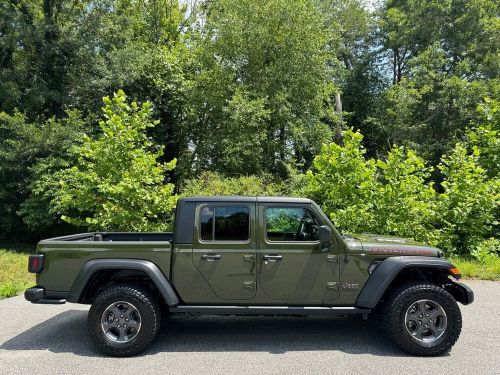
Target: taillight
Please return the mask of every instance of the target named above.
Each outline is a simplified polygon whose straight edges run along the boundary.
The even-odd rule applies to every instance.
[[[28,271],[32,273],[40,273],[44,266],[44,255],[42,254],[35,254],[29,256],[28,267]]]

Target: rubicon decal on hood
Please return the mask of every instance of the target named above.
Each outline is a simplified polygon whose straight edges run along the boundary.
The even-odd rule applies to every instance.
[[[415,255],[433,255],[434,253],[432,250],[426,249],[410,248],[412,249],[403,249],[387,248],[375,247],[373,248],[369,248],[365,250],[368,252],[374,254],[402,254],[406,255],[410,254]]]

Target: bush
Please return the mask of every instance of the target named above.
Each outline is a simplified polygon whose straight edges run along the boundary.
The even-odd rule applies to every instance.
[[[487,263],[491,261],[498,261],[500,248],[500,239],[491,237],[487,239],[483,240],[472,249],[471,255],[477,260],[484,263]]]
[[[358,132],[349,129],[343,133],[343,145],[333,144],[323,146],[321,152],[314,160],[314,167],[307,175],[309,184],[307,190],[310,196],[318,202],[339,228],[353,233],[372,232],[402,236],[407,236],[422,240],[431,240],[435,236],[429,231],[434,215],[432,208],[435,200],[435,193],[431,185],[425,182],[430,174],[430,169],[426,167],[424,160],[413,151],[402,147],[393,147],[386,160],[365,159],[365,151],[362,145],[363,136]]]
[[[307,172],[307,180],[308,184],[305,190],[308,195],[322,206],[326,214],[330,216],[334,224],[340,229],[352,232],[374,231],[377,226],[375,214],[374,196],[379,187],[376,178],[376,168],[375,161],[371,159],[365,160],[365,150],[362,145],[363,135],[350,129],[343,133],[343,145],[332,143],[328,145],[323,145],[319,154],[314,160],[312,170]]]
[[[484,239],[498,234],[498,210],[500,203],[500,179],[496,178],[488,179],[486,172],[479,164],[480,151],[476,148],[473,153],[468,153],[464,145],[459,142],[450,154],[443,158],[439,168],[445,179],[442,184],[444,191],[439,197],[436,212],[439,218],[439,228],[441,233],[438,245],[449,253],[458,254],[471,254],[474,248],[480,246]]]
[[[122,231],[161,231],[170,227],[177,196],[173,196],[174,184],[165,183],[165,173],[173,169],[176,163],[175,159],[163,165],[157,161],[163,154],[163,148],[156,149],[145,135],[146,129],[154,127],[158,122],[151,121],[152,107],[148,101],[139,106],[136,102],[127,103],[126,96],[120,89],[112,98],[104,97],[104,120],[99,123],[103,133],[95,140],[85,135],[82,145],[73,148],[72,153],[77,159],[77,164],[54,175],[58,180],[58,187],[52,202],[52,212],[60,213],[65,221],[79,227],[85,227],[91,230]]]
[[[343,133],[343,144],[324,145],[320,154],[314,159],[314,167],[307,175],[308,184],[306,192],[317,201],[340,229],[353,233],[370,232],[408,237],[436,245],[451,254],[472,255],[481,260],[495,255],[499,248],[498,233],[498,218],[500,203],[500,178],[489,177],[487,172],[481,165],[481,160],[489,165],[494,161],[492,151],[482,160],[480,147],[459,143],[451,153],[443,158],[438,168],[444,178],[442,185],[444,192],[437,195],[430,180],[431,168],[427,167],[423,159],[410,149],[394,146],[385,160],[364,159],[363,138],[359,132],[349,130]],[[481,127],[481,133],[486,127]]]
[[[500,121],[499,102],[486,98],[483,104],[478,107],[483,116],[483,122],[468,131],[465,140],[456,144],[453,150],[442,158],[439,168],[444,177],[443,187],[445,192],[439,195],[438,205],[436,211],[439,218],[438,226],[440,230],[440,236],[438,244],[449,253],[463,255],[471,255],[480,260],[484,260],[496,255],[500,248],[499,233],[500,201],[500,141],[499,137]]]
[[[377,160],[379,183],[373,197],[375,204],[374,214],[377,224],[376,232],[406,237],[410,237],[414,239],[436,244],[437,232],[432,228],[435,220],[435,209],[436,194],[431,183],[426,182],[430,176],[431,169],[427,167],[424,160],[411,149],[396,146],[389,152],[387,160]]]
[[[483,115],[483,122],[467,132],[467,137],[466,141],[469,151],[479,150],[478,161],[481,166],[486,172],[488,178],[498,178],[500,169],[500,102],[485,97],[484,102],[478,107],[478,111]]]
[[[272,181],[270,177],[266,176],[252,176],[226,177],[214,172],[203,172],[196,178],[187,180],[182,190],[182,196],[209,195],[229,195],[252,196],[275,196],[282,195],[284,190],[284,185]]]

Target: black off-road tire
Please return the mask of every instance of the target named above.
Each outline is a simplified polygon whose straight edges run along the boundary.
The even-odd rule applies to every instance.
[[[142,352],[149,346],[156,336],[160,327],[161,315],[161,311],[160,306],[157,300],[147,289],[140,286],[130,285],[116,285],[105,290],[95,298],[89,311],[88,318],[88,328],[93,342],[97,349],[104,354],[117,357],[124,357],[136,355]],[[104,328],[101,324],[104,313],[109,306],[123,301],[133,307],[140,315],[140,329],[136,332],[134,337],[126,342],[116,342],[109,338],[104,332]]]
[[[419,283],[408,283],[394,290],[385,302],[384,311],[384,319],[385,329],[393,341],[405,351],[411,354],[419,356],[436,356],[448,352],[456,342],[460,334],[462,326],[462,319],[460,310],[454,298],[444,289],[436,285],[418,282]],[[428,300],[439,304],[446,314],[446,328],[441,336],[433,342],[424,344],[413,337],[407,330],[405,317],[408,310],[414,304],[422,300]]]

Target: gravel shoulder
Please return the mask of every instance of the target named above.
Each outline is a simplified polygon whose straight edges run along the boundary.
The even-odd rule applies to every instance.
[[[346,319],[322,317],[297,318],[247,317],[202,317],[192,320],[177,316],[164,322],[159,336],[150,349],[141,356],[123,359],[102,357],[93,350],[86,328],[88,307],[74,304],[56,305],[34,305],[27,302],[20,296],[0,301],[0,374],[78,374],[87,373],[112,374],[133,372],[171,374],[280,374],[284,373],[303,374],[395,374],[399,373],[454,374],[500,374],[500,282],[470,280],[465,282],[475,291],[475,302],[468,306],[461,306],[463,317],[463,328],[461,336],[450,354],[434,358],[422,358],[406,355],[390,342],[374,319],[364,321],[359,318]]]

